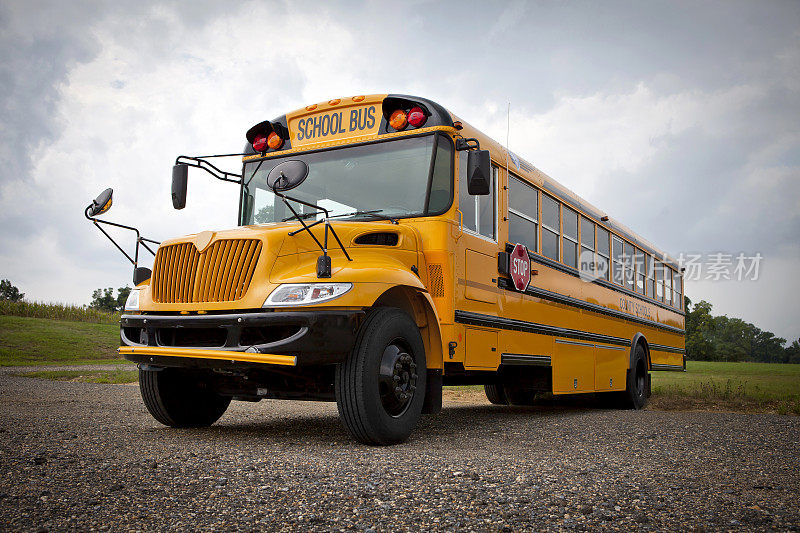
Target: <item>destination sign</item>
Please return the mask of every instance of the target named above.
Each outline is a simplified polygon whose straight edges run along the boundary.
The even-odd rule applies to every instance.
[[[321,113],[310,114],[290,119],[288,123],[292,146],[342,139],[365,135],[377,134],[380,123],[380,112],[376,104],[362,106],[350,107],[329,110]]]

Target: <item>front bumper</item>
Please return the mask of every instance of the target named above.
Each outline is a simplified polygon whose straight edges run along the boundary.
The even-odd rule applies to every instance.
[[[338,363],[344,360],[354,346],[358,329],[364,315],[362,310],[340,311],[308,310],[310,311],[265,312],[201,315],[122,315],[121,320],[121,355],[134,362],[157,364],[157,360],[169,359],[171,366],[197,366],[198,360],[207,360],[205,366],[213,366],[224,361],[238,362],[245,365],[274,364],[286,364],[299,366]]]

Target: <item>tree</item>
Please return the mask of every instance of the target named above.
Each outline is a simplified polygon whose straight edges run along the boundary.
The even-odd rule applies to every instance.
[[[119,310],[123,308],[132,289],[128,286],[118,289],[117,302],[117,306]]]
[[[785,358],[784,362],[794,364],[800,364],[800,339],[793,341],[791,345],[785,349]]]
[[[92,300],[89,307],[110,312],[115,312],[123,307],[132,288],[126,286],[122,288],[117,289],[118,295],[114,297],[114,288],[96,289],[92,294]]]
[[[22,300],[24,297],[24,293],[20,293],[19,289],[15,286],[13,286],[9,280],[3,279],[0,283],[0,300],[6,300],[16,302]]]

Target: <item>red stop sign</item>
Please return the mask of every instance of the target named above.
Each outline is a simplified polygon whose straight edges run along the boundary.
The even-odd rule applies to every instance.
[[[529,285],[530,279],[530,260],[526,246],[517,243],[510,255],[510,260],[509,269],[511,277],[515,287],[519,291],[525,291]]]

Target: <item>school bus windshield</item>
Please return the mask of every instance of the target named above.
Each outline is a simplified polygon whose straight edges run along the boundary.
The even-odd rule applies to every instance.
[[[291,197],[325,208],[333,216],[356,212],[376,211],[382,216],[397,218],[440,214],[449,208],[452,202],[453,146],[448,137],[439,134],[395,140],[303,154],[293,154],[283,157],[250,162],[245,165],[241,220],[242,225],[279,222],[293,215],[267,185],[267,174],[279,163],[289,160],[304,160],[309,166],[309,175],[301,185],[287,193]],[[315,213],[313,209],[300,205],[293,205],[299,213]],[[437,156],[432,162],[434,150]]]

